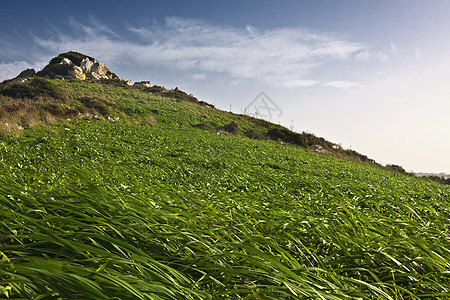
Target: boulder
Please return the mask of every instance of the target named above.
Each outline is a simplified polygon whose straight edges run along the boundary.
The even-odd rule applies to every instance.
[[[71,65],[73,64],[71,60],[67,58],[62,58],[61,62],[58,64],[64,64]]]
[[[29,69],[31,68],[27,69],[21,72],[18,77],[25,78],[31,77],[35,75],[36,73],[34,69]]]
[[[152,86],[150,82],[151,81],[139,81],[141,82],[136,82],[132,85],[135,87],[138,87],[151,88]]]
[[[308,147],[309,150],[316,153],[327,154],[327,150],[320,145],[312,145]]]
[[[84,80],[86,79],[86,75],[81,67],[77,66],[73,66],[73,68],[69,71],[69,75],[73,76],[78,79],[80,80]]]
[[[106,64],[100,62],[96,59],[77,52],[69,51],[69,52],[60,54],[51,60],[49,64],[42,70],[37,73],[37,76],[51,78],[60,78],[64,76],[72,76],[80,80],[84,80],[88,78],[102,82],[109,83],[121,86],[125,86],[130,85],[131,81],[122,79],[115,74],[111,72]]]
[[[80,66],[85,73],[90,73],[93,65],[94,65],[94,62],[90,60],[88,59],[90,58],[85,58],[81,61]]]
[[[107,79],[106,73],[107,74],[109,70],[109,67],[106,65],[98,61],[95,61],[91,68],[90,72],[92,76],[94,76],[97,80],[99,76],[100,79],[103,78]]]

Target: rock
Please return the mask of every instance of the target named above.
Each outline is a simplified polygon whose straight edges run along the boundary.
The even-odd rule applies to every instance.
[[[91,75],[95,77],[103,78],[107,79],[106,73],[107,74],[109,70],[109,67],[106,65],[98,61],[95,61],[90,71]]]
[[[80,66],[85,73],[90,73],[93,65],[94,65],[94,62],[88,59],[89,58],[85,58],[81,61]]]
[[[71,60],[67,58],[62,58],[61,62],[58,64],[66,64],[71,65],[73,64]]]
[[[27,81],[27,79],[25,78],[23,78],[19,76],[11,80],[10,81],[10,82],[15,83],[22,83]]]
[[[141,82],[136,82],[132,85],[135,87],[138,87],[151,88],[152,86],[150,82],[151,81],[139,81]]]
[[[18,77],[25,78],[31,77],[35,75],[36,73],[34,69],[29,69],[31,68],[27,69],[21,72]]]
[[[327,150],[325,149],[320,145],[312,145],[308,147],[309,150],[316,153],[327,154]]]
[[[118,117],[112,117],[108,116],[108,120],[112,123],[114,123],[118,122],[120,118]]]
[[[37,73],[37,76],[55,79],[56,78],[62,78],[65,76],[72,76],[80,80],[90,79],[100,81],[104,83],[109,83],[120,86],[125,86],[130,85],[131,81],[122,79],[115,74],[111,72],[106,64],[100,62],[94,58],[85,55],[77,52],[69,51],[69,52],[60,54],[51,60],[49,64],[42,70]]]
[[[81,67],[77,66],[73,66],[73,68],[69,71],[69,75],[74,77],[80,80],[84,80],[86,79],[86,75],[82,69]]]

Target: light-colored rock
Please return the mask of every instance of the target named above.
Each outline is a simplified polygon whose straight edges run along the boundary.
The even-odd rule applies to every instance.
[[[132,85],[135,87],[140,87],[151,88],[152,86],[150,82],[151,81],[139,81],[141,82],[136,82]]]
[[[61,62],[59,63],[62,64],[66,64],[71,65],[73,64],[71,60],[67,58],[62,58]]]
[[[96,60],[91,69],[91,75],[96,74],[102,77],[107,75],[106,74],[108,73],[109,69],[110,68],[106,65]]]
[[[86,76],[91,76],[93,77],[97,80],[106,79],[110,79],[107,75],[109,68],[108,66],[96,60],[91,60],[88,58],[84,58],[81,62],[79,67],[83,70]]]
[[[108,120],[112,123],[115,123],[119,121],[120,117],[112,117],[108,116]]]
[[[23,83],[27,81],[27,79],[25,78],[23,78],[19,76],[11,80],[12,83]]]
[[[326,154],[329,152],[320,145],[312,145],[308,147],[310,151],[317,153]]]
[[[73,66],[73,68],[69,71],[69,75],[73,76],[78,79],[80,80],[84,80],[86,79],[86,75],[82,69],[81,67],[77,66]]]
[[[94,64],[95,63],[87,58],[86,58],[81,61],[80,66],[85,73],[88,74],[91,72],[92,67]]]

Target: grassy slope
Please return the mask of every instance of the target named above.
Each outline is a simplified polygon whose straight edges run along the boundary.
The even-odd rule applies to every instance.
[[[271,298],[380,299],[449,298],[449,249],[450,188],[422,179],[396,174],[380,168],[347,162],[270,141],[252,140],[242,136],[218,135],[213,131],[192,128],[203,121],[218,128],[235,119],[242,129],[253,125],[245,119],[183,101],[177,101],[119,87],[76,82],[51,81],[70,91],[64,103],[66,109],[74,100],[87,95],[109,105],[108,115],[122,117],[116,124],[94,119],[60,123],[56,126],[25,129],[20,136],[3,136],[0,146],[0,296],[32,298],[41,295],[43,299],[76,298],[169,299],[246,297],[250,299]]]
[[[373,165],[377,165],[374,161],[356,151],[343,149],[338,145],[308,133],[299,133],[293,132],[279,125],[244,115],[238,115],[214,109],[205,102],[199,101],[194,97],[179,90],[168,91],[164,87],[154,86],[149,89],[129,87],[121,81],[118,87],[116,81],[111,81],[112,84],[100,84],[96,82],[82,82],[66,76],[65,80],[48,80],[41,78],[34,78],[23,83],[4,82],[0,87],[0,134],[4,132],[18,134],[23,127],[31,127],[41,124],[53,124],[62,119],[95,118],[119,118],[151,124],[158,122],[171,126],[198,126],[212,130],[227,130],[238,129],[234,134],[243,135],[258,139],[270,139],[298,145],[305,148],[312,145],[320,145],[330,154],[344,159]]]

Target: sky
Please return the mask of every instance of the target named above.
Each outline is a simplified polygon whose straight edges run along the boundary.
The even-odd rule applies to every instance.
[[[19,1],[3,1],[0,13],[0,81],[14,77],[27,68],[42,69],[52,58],[63,52],[78,51],[107,64],[120,77],[134,81],[147,80],[171,89],[176,87],[224,110],[248,114],[277,123],[299,132],[308,132],[366,155],[382,164],[397,164],[409,171],[419,172],[450,173],[450,1],[444,0],[349,0],[271,1],[267,0],[191,1],[84,1],[37,1],[23,0]]]

